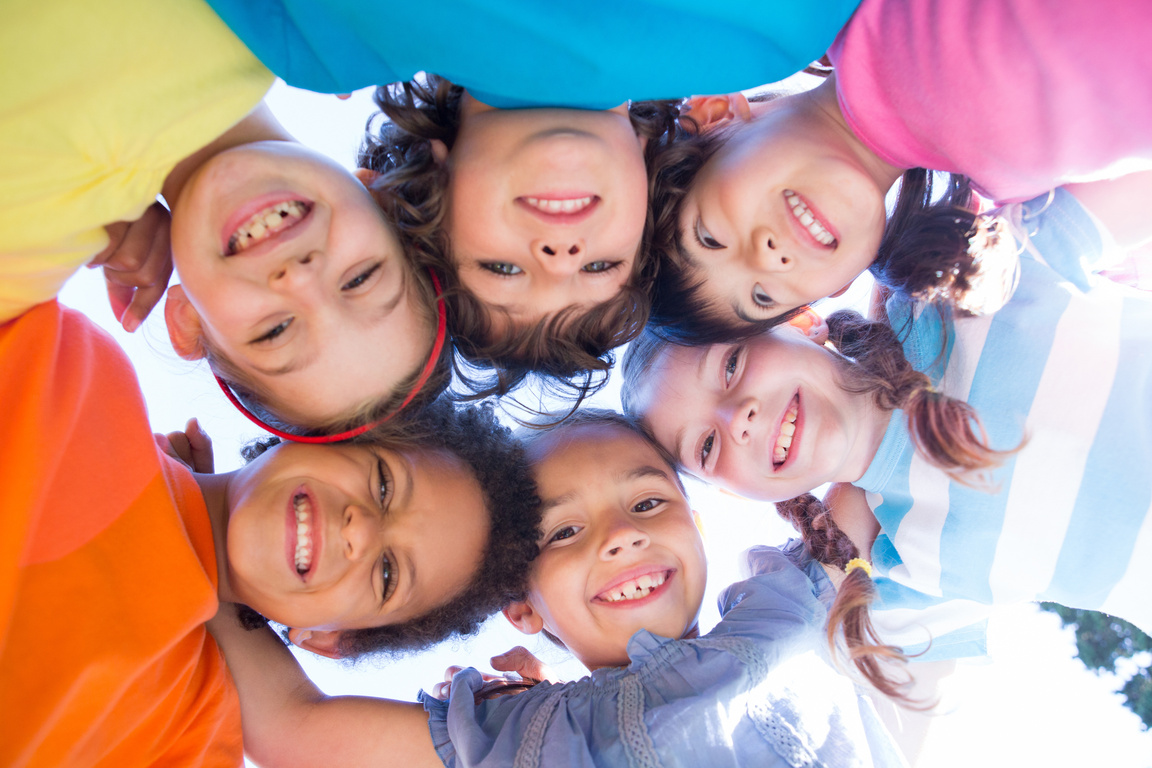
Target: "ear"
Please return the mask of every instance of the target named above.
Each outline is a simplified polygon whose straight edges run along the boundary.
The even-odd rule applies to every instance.
[[[787,323],[800,330],[810,339],[818,344],[823,344],[828,340],[829,332],[828,325],[822,316],[810,307],[805,307],[803,311],[791,318]]]
[[[751,120],[751,110],[747,99],[741,92],[731,94],[702,96],[695,96],[688,99],[686,105],[688,115],[698,123],[700,132],[713,129],[734,119],[744,121]]]
[[[543,618],[526,602],[515,602],[503,609],[504,616],[520,631],[525,634],[538,634],[543,628]]]
[[[353,174],[366,188],[371,189],[372,184],[381,174],[373,170],[365,168],[358,168],[352,172]]]
[[[164,314],[171,342],[177,354],[184,359],[193,361],[202,359],[205,355],[202,339],[203,330],[199,314],[188,298],[182,286],[178,284],[170,287],[167,292]]]
[[[431,150],[434,160],[439,164],[443,165],[447,161],[449,154],[449,150],[444,142],[438,139],[434,139],[430,141]]]
[[[295,645],[318,655],[333,659],[338,659],[342,658],[338,648],[341,633],[337,631],[305,630],[298,629],[288,629],[288,639]]]

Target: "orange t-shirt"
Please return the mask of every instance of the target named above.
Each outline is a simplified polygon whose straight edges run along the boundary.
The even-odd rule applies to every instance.
[[[217,611],[215,554],[207,512],[196,482],[185,469],[156,450],[133,368],[115,342],[80,314],[51,301],[0,327],[0,765],[238,765],[243,761],[238,697],[220,652],[202,625]]]

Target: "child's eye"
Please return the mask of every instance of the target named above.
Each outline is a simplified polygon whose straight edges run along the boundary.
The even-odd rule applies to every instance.
[[[754,302],[758,307],[765,308],[774,308],[776,304],[762,287],[758,283],[753,286],[752,297]]]
[[[382,507],[387,507],[387,503],[389,499],[389,492],[391,485],[391,479],[386,465],[382,459],[377,458],[377,468],[379,475],[379,498]]]
[[[704,440],[700,452],[700,468],[704,470],[706,462],[714,447],[715,436],[715,432],[711,432]]]
[[[346,291],[354,290],[365,283],[381,266],[381,262],[377,262],[369,267],[364,271],[342,286],[341,290]]]
[[[729,384],[736,371],[739,359],[740,348],[738,346],[732,350],[725,363],[724,372],[725,385]]]
[[[277,325],[261,336],[248,343],[253,344],[260,344],[269,342],[284,333],[293,321],[293,318],[288,318]]]
[[[697,218],[694,228],[694,236],[699,245],[704,248],[713,250],[726,248],[726,246],[717,241],[704,226],[701,219]]]
[[[569,525],[571,526],[565,526],[554,532],[548,540],[549,544],[573,537],[580,531],[579,527]]]
[[[600,273],[609,271],[618,267],[623,262],[617,261],[612,262],[608,261],[596,261],[585,265],[582,267],[582,271],[589,273]]]
[[[635,505],[631,510],[635,513],[641,513],[651,511],[664,502],[664,500],[660,498],[650,498],[642,501]]]
[[[381,559],[381,586],[382,597],[381,604],[386,603],[395,591],[396,583],[396,579],[393,578],[391,561],[385,554]]]
[[[503,262],[487,262],[480,265],[483,268],[496,274],[504,276],[511,276],[522,273],[522,269],[514,264]]]

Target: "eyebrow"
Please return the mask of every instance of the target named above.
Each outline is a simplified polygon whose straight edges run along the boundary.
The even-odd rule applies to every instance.
[[[542,515],[554,508],[568,503],[574,500],[577,494],[573,491],[550,499],[542,500],[540,511]]]
[[[259,366],[254,363],[249,364],[255,371],[266,376],[280,376],[309,365],[320,355],[317,349],[313,351],[296,357],[288,363],[282,366],[274,368],[266,368]]]
[[[621,473],[617,475],[617,480],[629,480],[640,479],[648,477],[656,477],[671,481],[671,479],[667,471],[650,465],[643,465]]]

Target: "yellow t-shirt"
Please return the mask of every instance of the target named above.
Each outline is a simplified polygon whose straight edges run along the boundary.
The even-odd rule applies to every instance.
[[[103,226],[118,220],[136,220],[156,198],[168,173],[178,162],[218,137],[257,106],[274,78],[202,0],[5,0],[0,35],[0,324],[38,303],[53,299],[66,278],[108,244]]]

